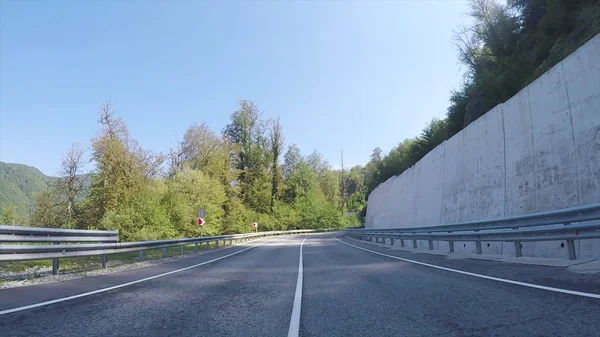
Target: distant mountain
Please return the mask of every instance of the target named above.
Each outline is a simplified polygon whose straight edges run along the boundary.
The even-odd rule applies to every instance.
[[[59,177],[47,176],[35,167],[22,164],[0,162],[0,215],[6,207],[16,206],[17,215],[22,219],[25,218],[34,210],[35,202],[35,198],[37,194],[46,190],[55,182]],[[76,201],[80,201],[84,199],[91,187],[92,181],[92,174],[88,173],[82,175],[83,187],[80,194],[76,197]]]
[[[34,205],[34,199],[37,193],[41,192],[47,189],[52,182],[58,178],[44,175],[41,171],[36,168],[22,164],[8,163],[0,162],[0,211],[9,206],[16,206],[18,214],[25,215],[29,214]]]

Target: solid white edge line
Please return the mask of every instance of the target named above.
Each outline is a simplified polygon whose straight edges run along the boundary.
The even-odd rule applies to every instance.
[[[292,312],[288,333],[288,337],[298,337],[299,335],[300,322],[301,306],[302,293],[303,283],[303,245],[307,238],[305,238],[300,245],[299,262],[298,271],[298,275],[295,294]]]
[[[527,287],[544,290],[567,294],[596,299],[600,299],[600,294],[589,293],[564,289],[540,285],[517,281],[499,278],[485,275],[468,272],[454,269],[421,262],[395,256],[382,253],[361,247],[339,240],[337,236],[333,236],[335,240],[341,243],[355,248],[375,254],[399,260],[415,264],[461,274],[500,282]]]
[[[12,313],[31,309],[80,298],[117,289],[162,277],[170,275],[194,268],[214,262],[243,252],[256,247],[263,245],[272,241],[277,240],[277,238],[273,238],[255,245],[214,259],[190,266],[161,274],[113,286],[92,291],[57,299],[14,308],[0,311],[0,316]]]

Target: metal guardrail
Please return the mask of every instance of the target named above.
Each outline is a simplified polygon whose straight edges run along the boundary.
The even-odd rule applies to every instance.
[[[0,261],[19,261],[53,259],[53,275],[59,274],[59,258],[94,256],[101,256],[103,268],[106,268],[108,254],[112,254],[138,251],[140,260],[144,259],[144,250],[163,248],[162,257],[167,256],[167,247],[179,246],[181,256],[184,252],[184,246],[194,243],[196,252],[202,243],[208,247],[213,242],[217,248],[220,241],[224,246],[228,240],[230,244],[246,241],[250,239],[276,235],[312,233],[319,232],[334,231],[334,229],[299,230],[262,232],[243,234],[165,240],[130,242],[118,242],[119,238],[118,231],[104,231],[57,229],[11,226],[0,226],[0,242],[18,243],[53,243],[32,245],[22,244],[15,245],[5,244],[0,244]]]
[[[600,222],[592,222],[600,219],[600,203],[588,206],[571,208],[549,212],[538,213],[508,218],[423,227],[371,229],[346,229],[346,235],[359,239],[379,242],[379,238],[385,243],[386,239],[390,239],[390,244],[394,245],[394,240],[400,240],[401,247],[404,247],[404,240],[413,240],[413,248],[417,248],[417,240],[426,240],[429,244],[429,250],[433,250],[433,241],[448,241],[450,252],[454,252],[454,242],[476,242],[476,254],[482,254],[482,242],[499,241],[514,242],[516,257],[522,257],[522,242],[549,241],[566,241],[569,259],[576,260],[576,253],[574,240],[600,238]]]

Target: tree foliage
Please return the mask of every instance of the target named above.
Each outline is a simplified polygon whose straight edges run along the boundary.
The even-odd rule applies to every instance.
[[[190,126],[166,157],[144,149],[130,136],[126,122],[116,116],[113,103],[109,101],[101,107],[99,118],[100,133],[91,140],[91,159],[96,168],[91,173],[92,182],[89,191],[83,188],[81,170],[84,154],[81,145],[73,145],[63,157],[61,176],[52,187],[37,196],[35,211],[32,215],[30,224],[35,226],[119,230],[122,240],[148,240],[199,236],[202,230],[195,225],[198,209],[206,209],[206,225],[202,229],[203,235],[231,234],[252,231],[251,222],[259,222],[261,230],[275,230],[353,226],[357,225],[357,218],[343,216],[340,211],[343,207],[339,193],[339,171],[333,170],[317,151],[303,157],[299,148],[292,144],[284,155],[284,133],[279,119],[263,120],[256,104],[243,99],[220,135],[201,122]],[[354,190],[358,190],[364,179],[356,174]],[[362,197],[355,197],[351,207],[362,207]],[[0,219],[12,220],[10,212],[5,211]]]

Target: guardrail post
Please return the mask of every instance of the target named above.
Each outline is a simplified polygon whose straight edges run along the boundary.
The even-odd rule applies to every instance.
[[[184,249],[185,245],[181,245],[180,248],[180,255],[184,255]]]
[[[413,239],[413,249],[416,249],[417,247],[417,240]]]
[[[449,250],[452,254],[455,250],[454,249],[454,242],[452,241],[448,241],[449,246]]]
[[[394,245],[394,238],[390,238],[390,245]]]
[[[164,247],[162,250],[162,256],[163,258],[167,257],[167,253],[168,247]]]
[[[428,246],[429,250],[433,250],[433,240],[428,240]]]
[[[107,268],[107,255],[105,254],[101,256],[102,269],[103,268]]]
[[[52,275],[58,275],[59,271],[59,260],[58,258],[54,258],[53,260],[52,258]],[[52,244],[56,245],[60,244],[60,242],[55,242]]]
[[[477,241],[475,242],[476,246],[476,253],[480,255],[482,254],[482,250],[481,241]],[[474,232],[479,232],[479,230],[475,230]],[[479,239],[479,235],[477,235],[478,240]]]
[[[518,242],[514,242],[515,248],[516,257],[521,257],[522,255],[522,250],[521,243],[517,241]]]
[[[218,248],[219,246],[219,240],[215,240],[216,247],[214,248]]]
[[[143,261],[144,259],[144,251],[142,250],[141,249],[138,253],[138,257],[139,261]]]
[[[401,247],[405,247],[405,243],[404,238],[403,240],[401,237],[400,242]]]
[[[569,260],[575,260],[576,258],[576,252],[575,248],[574,241],[573,239],[567,239],[567,245],[569,257]]]

